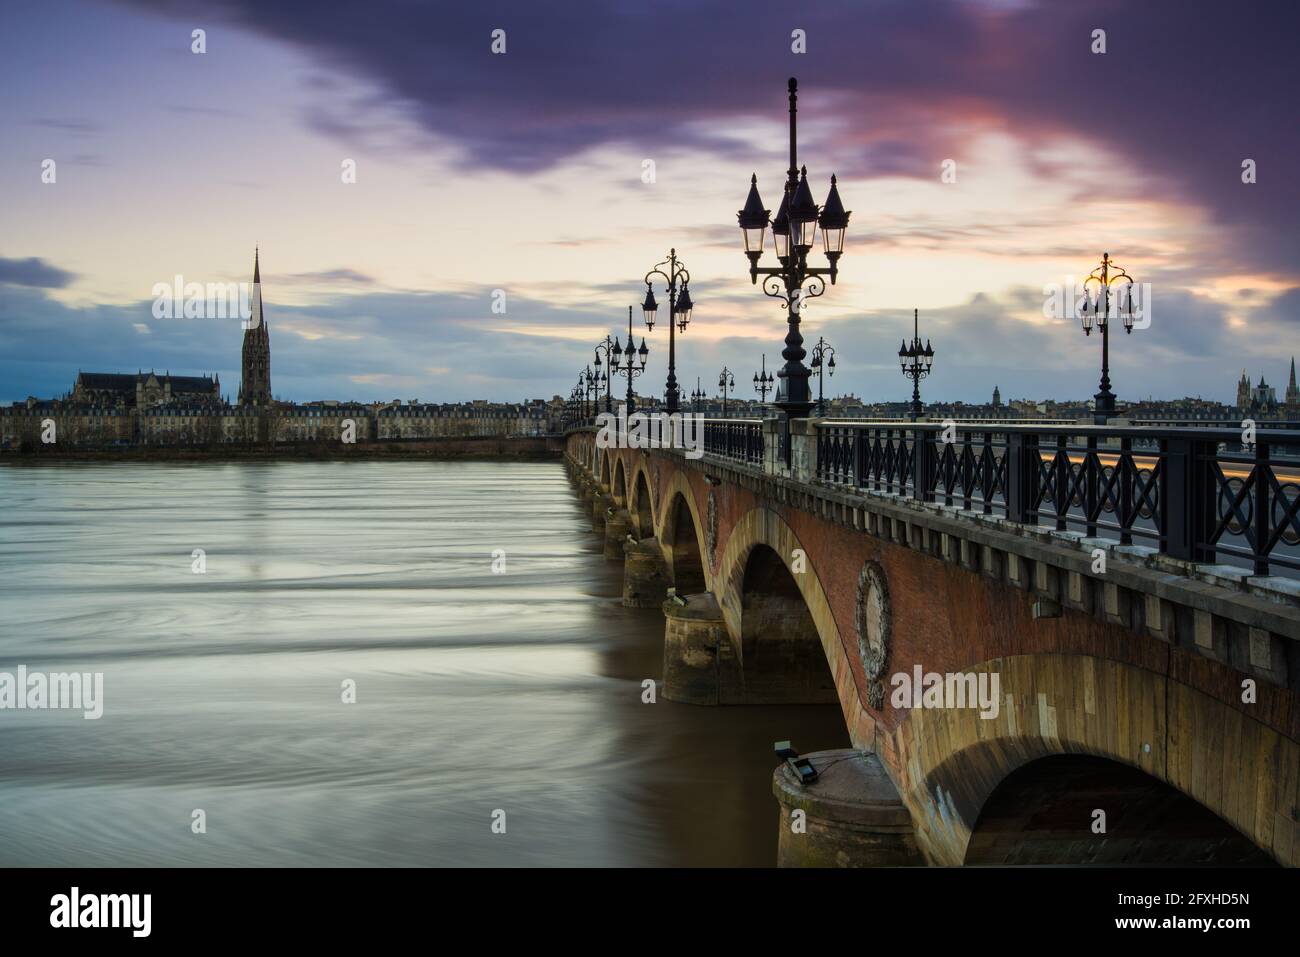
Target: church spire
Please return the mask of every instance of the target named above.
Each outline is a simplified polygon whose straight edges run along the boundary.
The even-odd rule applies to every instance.
[[[242,355],[242,379],[239,394],[239,404],[263,407],[271,405],[269,334],[264,315],[260,279],[260,249],[255,247],[255,258],[252,299],[249,319],[245,327]]]

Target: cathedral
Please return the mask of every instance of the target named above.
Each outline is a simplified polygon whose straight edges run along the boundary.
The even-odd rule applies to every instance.
[[[124,408],[130,410],[141,410],[178,403],[211,406],[221,405],[220,376],[173,376],[168,372],[161,375],[139,371],[135,374],[97,373],[79,372],[70,397],[71,401],[78,404],[103,408]]]
[[[269,334],[264,316],[260,284],[260,251],[255,250],[255,262],[253,280],[253,293],[250,317],[245,328],[242,347],[241,384],[238,397],[238,405],[265,409],[272,404],[270,378],[270,355]]]
[[[219,407],[223,404],[219,376],[172,376],[169,371],[160,375],[152,371],[133,374],[79,372],[68,399],[74,404],[99,408],[139,411],[176,406],[195,408]],[[255,251],[251,314],[245,325],[242,350],[242,376],[237,405],[265,410],[272,404],[269,335],[264,316],[260,286],[260,253]]]
[[[1280,411],[1292,416],[1300,414],[1300,389],[1297,385],[1295,358],[1291,358],[1289,382],[1282,403],[1278,402],[1275,387],[1268,385],[1261,374],[1259,384],[1253,387],[1245,369],[1237,383],[1236,406],[1240,409],[1271,414]]]

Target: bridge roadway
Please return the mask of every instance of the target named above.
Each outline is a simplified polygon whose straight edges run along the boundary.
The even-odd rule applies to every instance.
[[[820,779],[804,785],[784,763],[775,773],[782,864],[867,865],[922,863],[1284,864],[1300,861],[1300,491],[1295,478],[1300,431],[1274,430],[1239,452],[1239,430],[995,423],[875,423],[772,419],[709,421],[701,459],[676,449],[603,447],[593,427],[573,427],[565,437],[565,461],[612,559],[625,563],[625,604],[661,608],[665,617],[663,696],[696,705],[835,703],[843,712],[852,750],[811,754]]]

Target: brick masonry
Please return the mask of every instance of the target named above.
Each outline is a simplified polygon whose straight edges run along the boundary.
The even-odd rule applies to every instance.
[[[660,540],[671,503],[680,495],[692,514],[708,585],[739,648],[744,561],[756,545],[767,545],[791,565],[801,549],[808,567],[795,577],[817,630],[854,746],[877,754],[911,814],[918,847],[931,864],[960,864],[981,806],[1004,776],[1036,757],[1065,752],[1093,754],[1130,764],[1179,789],[1214,811],[1284,864],[1300,863],[1300,656],[1300,611],[1293,602],[1225,574],[1164,567],[1149,557],[1111,550],[1106,575],[1092,574],[1092,543],[1046,533],[1023,534],[1000,521],[875,493],[851,493],[708,458],[693,461],[670,451],[609,450],[613,473],[630,486],[638,475],[658,471],[652,519]],[[879,562],[887,582],[893,623],[885,677],[920,665],[925,672],[998,672],[1003,700],[996,719],[980,719],[974,711],[893,708],[887,691],[880,708],[870,708],[856,625],[859,576],[866,561]],[[570,435],[569,459],[597,476],[604,470],[587,435]],[[704,529],[711,493],[716,514],[716,542],[709,552]],[[1255,701],[1242,700],[1247,682],[1253,682]]]

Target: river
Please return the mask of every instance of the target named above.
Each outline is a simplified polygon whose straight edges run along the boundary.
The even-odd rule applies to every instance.
[[[103,672],[103,717],[93,721],[72,710],[0,710],[0,866],[773,865],[778,808],[770,791],[773,740],[791,737],[802,751],[847,746],[837,707],[700,707],[642,701],[642,681],[661,675],[662,613],[621,607],[621,564],[607,561],[559,462],[284,462],[178,464],[142,463],[0,467],[0,670]],[[504,811],[504,834],[492,830],[496,811]],[[504,571],[492,571],[496,550],[504,550]]]

